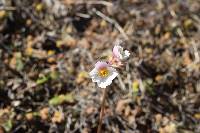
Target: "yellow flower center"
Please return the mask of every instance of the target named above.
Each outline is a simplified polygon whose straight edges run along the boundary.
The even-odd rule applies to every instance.
[[[107,68],[102,68],[98,71],[98,75],[101,77],[107,77],[109,74],[109,72]]]

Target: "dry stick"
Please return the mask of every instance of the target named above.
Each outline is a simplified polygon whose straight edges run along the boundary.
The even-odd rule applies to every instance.
[[[95,5],[100,5],[109,6],[107,7],[113,6],[113,3],[101,0],[96,1],[90,0],[88,1],[78,0],[74,3],[77,4],[83,4],[94,5],[97,4]]]
[[[101,110],[100,114],[99,123],[97,131],[97,133],[101,133],[102,119],[103,121],[104,111],[105,104],[106,94],[106,88],[104,88],[103,93],[103,97],[101,106]]]
[[[125,40],[129,40],[129,38],[122,27],[118,24],[120,23],[117,23],[117,21],[113,19],[112,19],[101,12],[97,10],[94,8],[93,7],[93,11],[99,16],[108,22],[114,25],[119,32],[121,33]]]
[[[7,11],[11,11],[16,10],[16,7],[8,6],[4,7],[6,6],[0,6],[0,11],[3,10]]]

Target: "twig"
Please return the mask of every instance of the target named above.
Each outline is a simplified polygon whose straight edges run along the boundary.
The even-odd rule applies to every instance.
[[[76,13],[76,16],[84,18],[87,18],[85,19],[92,17],[88,14],[80,13]]]
[[[90,0],[89,1],[87,0],[86,1],[82,0],[77,0],[71,3],[73,4],[77,4],[75,5],[79,4],[83,4],[94,5],[100,5],[109,6],[107,7],[113,6],[113,3],[107,1],[99,0],[98,1]]]
[[[195,63],[199,63],[200,61],[200,56],[198,50],[197,44],[193,41],[192,44],[193,49],[194,53],[194,59],[195,57],[194,61]]]
[[[129,40],[128,36],[127,35],[123,29],[117,22],[117,21],[110,18],[101,12],[97,10],[94,8],[93,10],[96,14],[102,18],[115,26],[117,30],[121,33],[125,40]]]
[[[16,10],[16,7],[12,7],[10,6],[4,7],[0,6],[0,12],[2,10],[11,11]]]
[[[103,93],[103,97],[102,101],[100,114],[99,123],[97,131],[97,133],[101,133],[102,119],[103,121],[104,111],[105,104],[106,94],[106,88],[104,88]]]
[[[87,1],[87,4],[98,4],[106,6],[113,6],[113,3],[106,1],[101,0],[97,1],[94,1],[90,0],[92,1]]]
[[[123,88],[121,89],[125,91],[126,89],[125,85],[122,80],[121,76],[120,75],[116,77],[118,78],[121,88]]]

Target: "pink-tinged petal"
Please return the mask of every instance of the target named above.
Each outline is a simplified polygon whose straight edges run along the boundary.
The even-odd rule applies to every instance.
[[[120,53],[119,50],[119,46],[117,45],[115,45],[113,49],[113,55],[118,58],[119,58]]]
[[[107,63],[102,61],[98,61],[95,65],[95,68],[99,69],[104,68],[109,66],[109,64],[107,64]]]
[[[119,46],[120,45],[115,45],[113,49],[113,57],[117,60],[118,60],[122,61],[128,58],[130,54],[128,50],[123,50],[123,47]]]

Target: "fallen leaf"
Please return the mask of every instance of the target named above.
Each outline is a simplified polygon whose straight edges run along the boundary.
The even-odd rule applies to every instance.
[[[129,103],[133,100],[130,99],[125,99],[127,100],[120,100],[117,102],[116,111],[117,113],[122,114],[123,113],[123,109],[124,111],[125,109],[128,104]]]
[[[25,116],[27,120],[31,121],[33,118],[33,114],[34,113],[30,112],[25,115]]]
[[[13,127],[12,120],[10,119],[8,120],[7,121],[7,122],[2,125],[6,132],[7,130],[7,132],[11,131],[12,127]]]
[[[194,117],[197,119],[200,119],[200,113],[196,113],[195,115],[194,113]]]
[[[186,29],[192,26],[193,23],[191,19],[186,19],[184,22],[184,26]]]
[[[42,3],[39,3],[35,5],[35,10],[39,12],[43,10],[44,6]]]
[[[40,114],[41,119],[46,120],[48,118],[49,110],[48,108],[44,108],[39,111],[39,116]]]
[[[0,133],[4,133],[3,127],[0,126]]]
[[[87,107],[85,112],[86,112],[88,115],[93,113],[98,110],[94,107],[92,106],[89,107]]]
[[[63,94],[55,96],[53,98],[49,100],[49,104],[52,105],[57,105],[61,104],[65,102],[73,103],[75,100],[75,98],[73,94],[71,93],[67,93],[69,94],[63,95]]]
[[[139,91],[139,82],[140,81],[136,80],[134,81],[133,81],[132,85],[133,93],[136,93],[136,95]]]
[[[159,82],[163,79],[163,76],[161,75],[157,75],[155,78],[156,81]]]
[[[22,60],[22,54],[20,52],[16,52],[16,54],[15,52],[11,60],[10,61],[9,65],[12,69],[16,69],[17,71],[21,71],[23,69],[24,65],[23,61]]]
[[[187,51],[183,53],[183,65],[187,66],[191,64],[192,62],[192,61],[190,57],[189,52],[188,53]]]
[[[6,15],[6,11],[2,10],[0,10],[0,20],[3,19]]]
[[[155,121],[157,125],[160,125],[162,121],[162,114],[156,114],[155,117]]]
[[[36,82],[38,85],[42,84],[48,81],[49,79],[49,77],[44,75],[40,77],[39,77]]]
[[[164,127],[165,128],[160,128],[159,133],[177,133],[177,128],[175,124],[173,123],[169,123],[169,124]]]
[[[89,75],[88,72],[84,71],[83,71],[79,73],[76,79],[76,82],[79,84],[83,82],[84,82],[84,79],[85,81],[87,77],[88,79]]]
[[[54,123],[58,123],[62,122],[63,118],[64,120],[63,113],[59,111],[55,111],[57,112],[54,112],[54,114],[52,118],[52,122]]]

